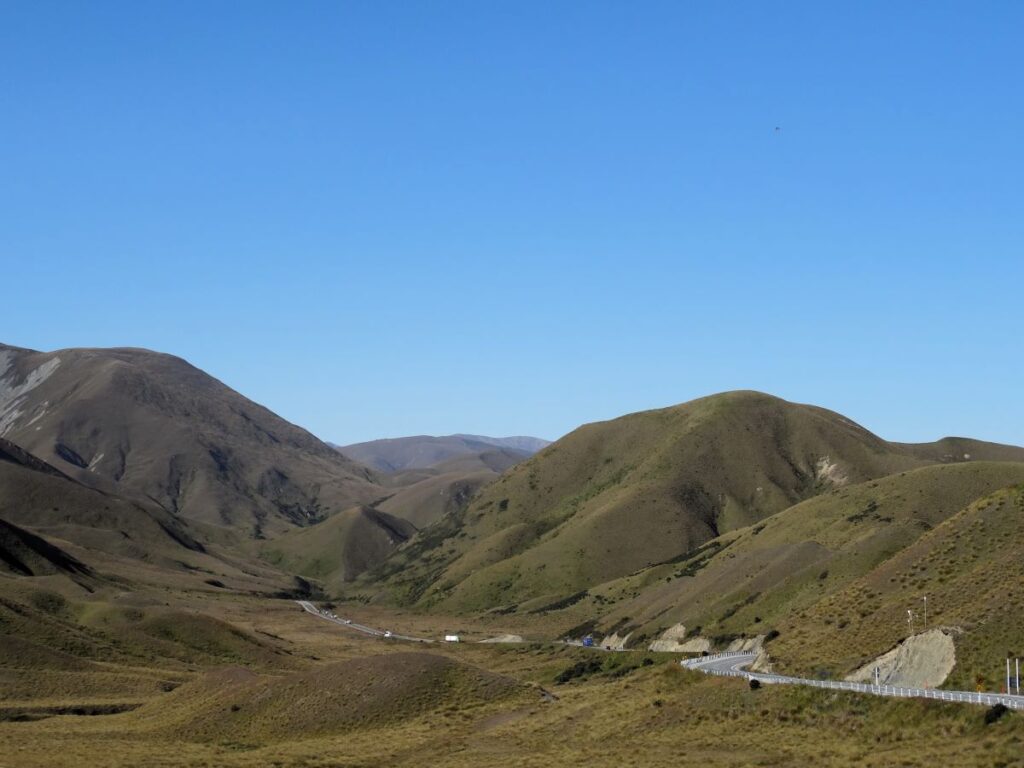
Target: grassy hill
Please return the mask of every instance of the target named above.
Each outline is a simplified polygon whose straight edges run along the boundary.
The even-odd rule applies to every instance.
[[[606,581],[685,555],[719,536],[756,523],[795,504],[837,488],[941,462],[971,461],[975,458],[1024,460],[1024,449],[960,439],[921,446],[888,443],[837,413],[752,392],[731,392],[669,408],[635,414],[578,429],[512,469],[478,495],[465,510],[446,517],[420,533],[379,568],[368,574],[360,588],[379,589],[389,598],[439,610],[488,610],[502,605],[529,611]]]
[[[891,649],[908,635],[907,609],[914,611],[917,632],[924,628],[924,596],[928,598],[928,626],[949,628],[956,648],[956,664],[947,685],[972,691],[979,684],[987,690],[997,690],[1003,681],[1003,659],[1024,654],[1024,627],[1019,616],[1024,602],[1024,565],[1018,545],[1024,535],[1024,484],[992,492],[971,502],[926,532],[921,537],[837,591],[779,623],[780,634],[771,651],[790,668],[809,668],[815,665],[846,672]]]
[[[325,588],[336,591],[362,573],[380,564],[419,529],[434,523],[448,515],[457,514],[485,487],[496,480],[501,472],[522,460],[523,456],[513,451],[488,446],[480,452],[459,454],[430,467],[403,470],[378,477],[388,494],[374,502],[339,513],[309,527],[282,534],[260,548],[261,556],[272,564],[321,582]]]
[[[971,462],[954,465],[934,465],[835,490],[794,506],[754,526],[721,536],[689,555],[591,589],[566,612],[566,623],[581,623],[600,632],[630,638],[626,643],[642,647],[681,625],[686,631],[680,637],[705,637],[721,648],[735,638],[778,633],[768,647],[779,667],[809,674],[826,667],[834,674],[843,673],[885,651],[907,635],[906,608],[918,609],[922,592],[907,579],[876,578],[899,564],[912,573],[948,546],[939,540],[959,529],[961,517],[991,495],[1005,496],[1004,488],[1024,482],[1024,463]],[[858,638],[853,626],[877,629],[876,637]],[[952,581],[955,563],[947,563],[940,577]],[[1017,515],[1005,515],[1006,526],[1020,525]],[[933,620],[946,621],[938,609],[933,609]],[[863,582],[886,582],[867,590]]]
[[[395,548],[413,535],[417,529],[410,522],[369,506],[360,506],[336,514],[317,525],[282,535],[262,547],[261,553],[265,560],[289,571],[317,580],[330,589],[337,589],[369,568],[382,562]]]
[[[497,472],[485,468],[477,470],[446,472],[425,478],[396,492],[376,505],[377,509],[412,523],[417,529],[425,527],[451,514],[461,511],[478,492],[499,477]]]
[[[408,651],[358,658],[317,666],[314,670],[272,677],[233,673],[233,685],[225,685],[223,671],[180,688],[172,697],[151,706],[152,712],[141,711],[139,716],[159,718],[167,724],[167,712],[177,709],[179,717],[169,725],[172,732],[193,741],[230,739],[243,742],[293,739],[300,733],[304,738],[389,726],[447,707],[462,711],[524,693],[525,688],[512,679],[439,655]]]

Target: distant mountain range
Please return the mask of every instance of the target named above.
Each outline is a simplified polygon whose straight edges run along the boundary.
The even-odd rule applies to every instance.
[[[430,468],[460,456],[485,454],[497,448],[507,451],[511,455],[518,454],[523,458],[531,456],[551,443],[540,438],[521,436],[497,438],[477,435],[455,434],[447,436],[429,436],[425,435],[385,439],[334,447],[350,458],[382,472],[398,472],[404,470]]]

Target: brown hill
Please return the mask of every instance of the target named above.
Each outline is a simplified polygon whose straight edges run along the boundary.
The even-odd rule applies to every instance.
[[[329,590],[337,590],[366,571],[380,564],[419,529],[450,515],[460,513],[475,495],[496,479],[501,471],[517,463],[522,457],[509,451],[498,449],[456,456],[430,468],[412,469],[381,476],[382,483],[395,489],[391,494],[375,502],[338,513],[312,526],[281,535],[261,548],[262,557],[270,563],[319,581]]]
[[[11,443],[0,438],[0,518],[32,538],[18,537],[20,551],[31,544],[37,556],[51,559],[51,565],[21,561],[33,575],[61,573],[80,583],[81,570],[65,563],[65,557],[82,564],[95,579],[140,587],[148,583],[177,590],[214,588],[273,594],[305,589],[295,578],[260,564],[238,548],[233,535],[222,535],[223,529],[176,517],[153,503],[120,497],[114,493],[89,487],[65,475]],[[14,547],[16,534],[8,530],[6,547]],[[24,569],[14,568],[9,571],[26,575]]]
[[[383,496],[370,471],[352,462],[304,430],[289,423],[177,357],[139,349],[72,349],[43,353],[0,345],[0,434],[82,483],[151,501],[175,515],[238,530],[259,537],[314,522],[333,512]]]
[[[79,547],[152,562],[176,563],[187,553],[203,553],[206,549],[184,523],[154,504],[135,501],[86,486],[67,476],[6,440],[0,439],[0,517],[50,538],[74,542]]]
[[[421,435],[401,438],[383,439],[337,447],[344,455],[379,471],[389,473],[434,467],[457,457],[469,456],[499,452],[520,461],[536,452],[537,447],[548,443],[535,438],[494,438],[466,435],[434,436]]]

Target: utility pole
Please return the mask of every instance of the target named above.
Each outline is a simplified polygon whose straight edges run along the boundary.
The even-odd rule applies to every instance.
[[[928,600],[927,595],[923,596],[924,610],[924,630],[927,631],[928,627]]]
[[[1006,663],[1006,691],[1008,694],[1011,692],[1010,673],[1010,661],[1007,656]]]
[[[912,610],[908,609],[907,612],[908,617],[907,620],[909,627],[911,637],[914,633],[913,630],[913,615]]]
[[[1015,658],[1015,686],[1017,695],[1020,695],[1020,680],[1019,663],[1019,659]]]

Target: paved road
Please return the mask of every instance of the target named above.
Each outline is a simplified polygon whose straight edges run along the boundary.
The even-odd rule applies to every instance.
[[[307,612],[319,618],[365,634],[381,637],[385,636],[385,631],[360,624],[336,615],[329,611],[317,609],[311,602],[302,600],[294,601]],[[420,638],[393,633],[390,638],[415,642],[428,643],[434,643],[433,639]],[[573,646],[585,647],[581,641],[566,640],[558,642]],[[619,648],[602,648],[595,644],[591,649],[610,652],[624,650]]]
[[[683,667],[713,675],[738,677],[757,680],[763,684],[785,684],[802,685],[832,690],[843,690],[887,697],[922,698],[992,706],[1000,702],[1011,709],[1024,709],[1024,697],[999,693],[956,691],[884,685],[875,685],[842,681],[808,679],[764,673],[751,672],[747,670],[757,657],[757,653],[741,652],[727,652],[703,657],[687,659],[680,662]],[[359,624],[334,615],[331,611],[317,609],[311,602],[299,600],[298,604],[307,612],[319,618],[368,635],[381,637],[385,636],[385,631]],[[431,644],[434,640],[397,634],[392,634],[390,638]],[[593,650],[619,650],[607,649],[595,645]],[[583,645],[577,641],[566,641],[571,645]]]
[[[764,684],[790,684],[803,685],[833,690],[844,690],[886,697],[927,698],[939,700],[986,705],[1001,703],[1011,709],[1024,709],[1024,697],[999,693],[956,691],[884,685],[875,685],[842,681],[806,679],[772,674],[750,672],[746,669],[755,659],[758,654],[752,653],[735,652],[688,659],[681,662],[682,666],[714,675],[731,676],[755,679]]]
[[[607,652],[622,652],[628,650],[639,650],[637,649],[633,649],[605,647],[596,642],[592,646],[587,646],[580,640],[567,639],[555,641],[556,643],[576,647],[587,648],[591,650]]]
[[[310,601],[297,600],[296,602],[307,612],[319,618],[368,635],[384,637],[385,631],[356,623],[337,616],[326,610],[320,611]],[[389,639],[393,639],[424,643],[434,643],[433,639],[420,638],[393,633]]]

